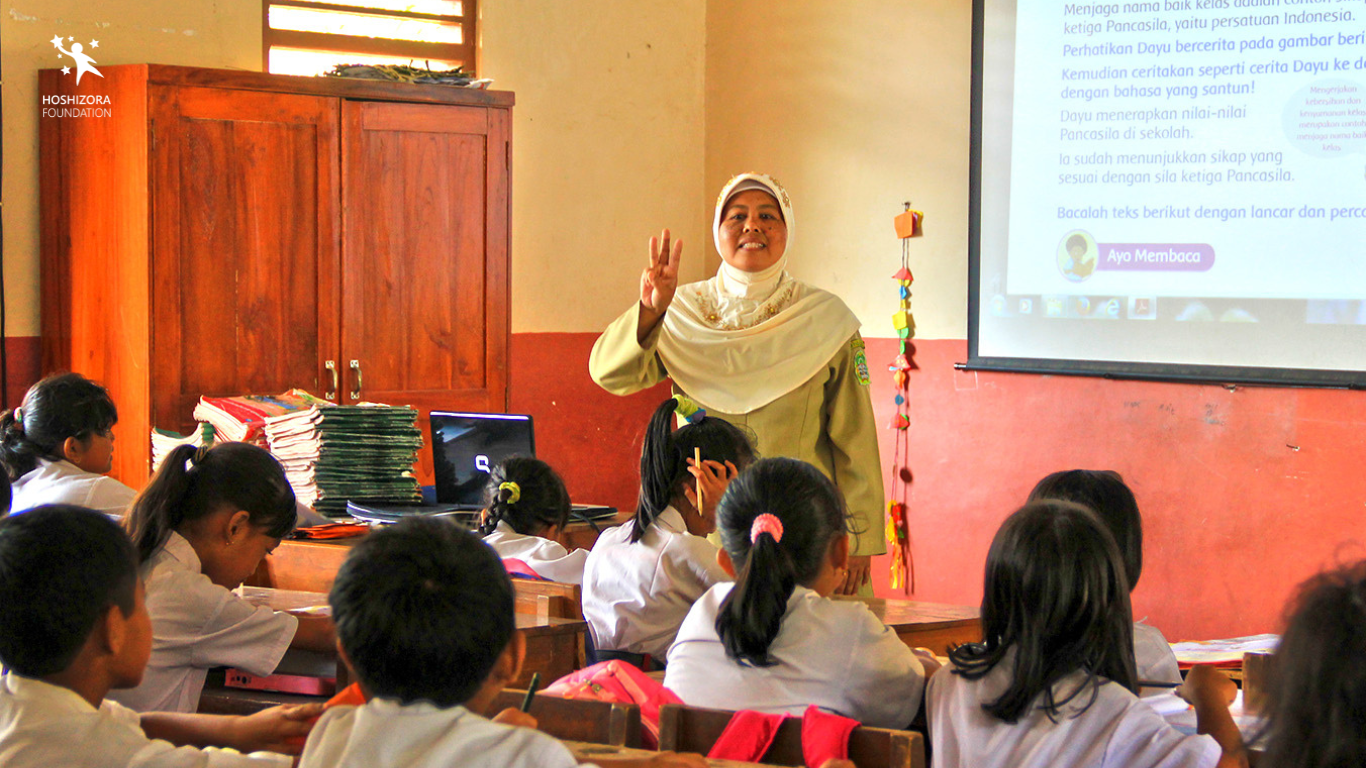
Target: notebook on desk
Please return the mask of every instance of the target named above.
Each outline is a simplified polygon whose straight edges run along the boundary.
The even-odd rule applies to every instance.
[[[390,522],[410,514],[442,514],[470,518],[484,507],[484,490],[492,467],[513,456],[535,457],[534,423],[531,415],[519,414],[431,411],[430,416],[430,443],[433,455],[436,504],[416,506],[348,504],[348,510],[353,516],[378,522]],[[574,504],[570,518],[593,521],[615,516],[616,508],[599,505]]]

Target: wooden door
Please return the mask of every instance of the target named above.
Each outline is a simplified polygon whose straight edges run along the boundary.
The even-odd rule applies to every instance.
[[[184,429],[192,425],[192,411],[199,396],[277,393],[296,386],[324,396],[332,389],[324,361],[338,360],[339,181],[340,177],[339,100],[335,98],[212,88],[158,86],[151,93],[153,216],[153,426]]]
[[[346,366],[341,402],[373,401],[417,406],[424,421],[431,408],[499,412],[506,410],[508,321],[509,114],[506,109],[374,102],[345,102],[342,107],[343,189],[342,355]],[[419,477],[430,476],[430,455],[424,450]]]

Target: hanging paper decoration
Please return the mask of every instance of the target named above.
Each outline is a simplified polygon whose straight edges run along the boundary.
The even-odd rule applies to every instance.
[[[890,587],[912,594],[915,588],[907,521],[909,486],[914,478],[908,465],[909,418],[909,373],[914,367],[909,339],[913,337],[915,325],[911,309],[911,288],[914,278],[909,268],[910,238],[920,236],[924,212],[910,210],[910,203],[906,203],[904,212],[894,218],[895,230],[902,243],[901,267],[892,277],[898,285],[898,311],[893,314],[892,323],[899,340],[898,355],[888,367],[894,381],[896,413],[887,428],[896,430],[891,476],[892,497],[887,504],[886,537],[891,558],[890,571]]]

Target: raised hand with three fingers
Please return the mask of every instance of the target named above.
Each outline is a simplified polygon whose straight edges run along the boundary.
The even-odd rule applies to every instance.
[[[651,237],[649,243],[649,262],[641,277],[640,317],[637,328],[637,340],[642,343],[663,317],[672,301],[678,285],[678,272],[682,249],[682,240],[672,240],[669,230],[665,228],[659,237]]]

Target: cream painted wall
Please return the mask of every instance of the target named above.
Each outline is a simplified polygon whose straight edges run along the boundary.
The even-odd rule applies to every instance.
[[[717,268],[709,230],[713,197],[728,175],[744,169],[768,170],[789,185],[800,218],[792,265],[797,276],[839,293],[863,319],[867,336],[891,335],[888,317],[895,301],[890,276],[900,252],[889,221],[906,198],[928,212],[927,236],[912,243],[920,337],[964,337],[970,5],[962,0],[885,1],[850,4],[753,0],[598,0],[589,4],[547,0],[486,0],[481,5],[481,72],[516,94],[513,190],[513,331],[597,331],[633,301],[649,235],[667,225],[686,240],[682,279],[698,280]],[[247,0],[5,0],[0,5],[0,44],[4,50],[5,262],[10,336],[38,334],[37,69],[59,63],[48,40],[55,34],[101,41],[96,65],[145,61],[258,70],[260,62],[260,5]]]
[[[95,66],[147,62],[182,65],[259,70],[261,57],[261,3],[246,0],[6,0],[0,3],[0,48],[3,52],[4,251],[8,336],[31,336],[39,334],[38,112],[37,69],[63,67],[50,40],[55,35],[74,37],[95,60]],[[91,48],[91,39],[99,41],[99,48]]]
[[[723,0],[707,4],[706,188],[713,196],[733,173],[751,170],[770,172],[785,184],[792,197],[798,224],[789,267],[795,276],[839,294],[863,320],[865,336],[892,337],[890,318],[897,298],[890,276],[898,268],[901,249],[891,223],[906,199],[927,213],[925,237],[912,241],[911,268],[915,276],[913,306],[920,338],[966,338],[967,227],[970,100],[971,3],[966,0],[875,0],[835,4],[814,0]],[[713,271],[719,259],[712,253],[708,268]]]
[[[704,243],[709,213],[704,201],[704,50],[705,0],[596,0],[590,4],[555,0],[487,0],[481,4],[482,74],[495,78],[495,88],[516,91],[513,193],[513,331],[590,331],[600,329],[634,299],[650,233],[668,225],[690,243]],[[36,69],[59,64],[49,40],[55,34],[100,42],[95,65],[146,62],[260,70],[260,3],[254,0],[5,0],[0,6],[0,45],[4,50],[5,250],[9,335],[25,336],[39,333]],[[684,280],[701,279],[703,262],[697,258],[684,264]]]
[[[481,74],[495,79],[494,87],[514,91],[512,278],[514,332],[598,332],[639,297],[639,275],[646,262],[650,235],[667,226],[685,241],[684,282],[701,279],[704,267],[699,246],[708,240],[710,209],[704,205],[704,0],[591,0],[486,0],[481,5]]]

